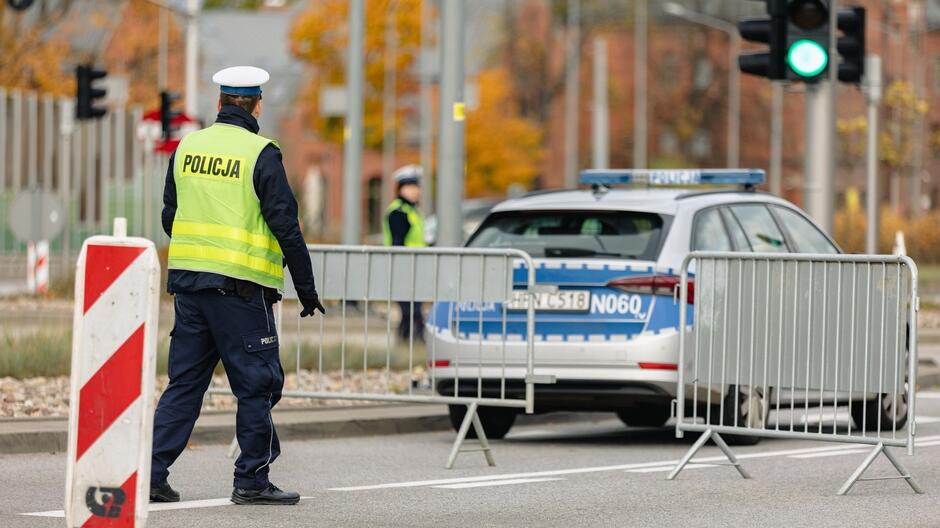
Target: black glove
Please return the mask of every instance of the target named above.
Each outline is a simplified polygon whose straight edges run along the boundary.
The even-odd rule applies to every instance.
[[[325,309],[321,303],[317,294],[310,297],[301,297],[300,299],[303,309],[300,314],[301,317],[313,316],[318,309],[322,315],[326,315]]]

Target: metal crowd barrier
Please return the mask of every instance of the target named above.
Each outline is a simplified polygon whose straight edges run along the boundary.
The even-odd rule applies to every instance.
[[[682,267],[680,325],[688,331],[680,333],[680,367],[676,414],[676,435],[681,438],[686,431],[702,434],[667,478],[672,481],[710,438],[745,479],[749,478],[722,436],[744,442],[755,437],[786,438],[873,445],[872,450],[838,492],[844,496],[858,480],[904,479],[917,494],[922,490],[889,447],[903,447],[913,456],[917,352],[917,266],[906,256],[726,253],[722,252],[694,252],[685,259]],[[880,453],[885,455],[900,476],[860,478]],[[688,303],[694,305],[694,324],[689,327],[686,319]]]
[[[298,312],[293,331],[298,388],[281,392],[283,397],[461,405],[467,408],[445,468],[451,469],[472,426],[480,445],[489,465],[495,465],[478,413],[480,407],[510,408],[532,413],[534,409],[534,383],[547,382],[534,375],[534,303],[513,303],[513,267],[524,266],[525,290],[530,296],[535,287],[535,268],[528,253],[511,249],[419,248],[368,246],[308,245],[318,292],[327,309],[327,315],[301,320]],[[525,399],[509,397],[505,390],[495,394],[481,391],[484,383],[506,386],[507,363],[514,369],[525,368]],[[459,383],[460,391],[435,394],[436,372],[443,362],[438,360],[439,346],[451,346],[447,369]],[[512,343],[513,350],[524,348],[524,366],[517,355],[508,360],[505,354],[510,313],[516,326],[524,316],[523,340]],[[477,315],[481,326],[502,328],[502,333],[480,332],[472,334],[460,331],[460,313]],[[494,358],[483,354],[484,346],[503,348],[500,373],[494,378],[492,369]],[[413,371],[426,364],[429,384],[410,379]],[[302,382],[302,366],[306,360],[315,379],[308,383]],[[288,275],[283,298],[298,299]],[[446,343],[433,338],[434,332],[449,332],[454,341]],[[281,323],[280,302],[277,325],[283,343],[286,330]],[[436,320],[443,313],[456,319],[457,325]],[[304,326],[315,325],[316,333],[305,337]],[[208,393],[231,395],[230,389],[215,389]],[[468,383],[481,389],[470,395],[465,389]],[[229,454],[234,456],[238,445],[234,439]],[[303,344],[314,344],[312,351]]]

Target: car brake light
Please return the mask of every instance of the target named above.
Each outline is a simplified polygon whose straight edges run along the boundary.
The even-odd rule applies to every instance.
[[[448,367],[450,363],[449,360],[428,360],[427,365],[428,363],[428,368],[443,368]]]
[[[677,364],[665,363],[641,362],[640,361],[639,366],[642,369],[667,370],[678,370]]]
[[[673,275],[649,275],[651,276],[631,277],[626,277],[614,279],[607,283],[607,287],[618,289],[627,293],[677,296],[677,291],[681,284],[681,278]],[[688,279],[688,304],[694,304],[694,280]]]

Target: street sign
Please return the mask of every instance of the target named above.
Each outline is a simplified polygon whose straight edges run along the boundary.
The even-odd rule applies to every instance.
[[[321,116],[328,117],[337,117],[344,116],[347,108],[346,93],[346,85],[326,85],[321,88],[320,93],[319,111]]]
[[[163,125],[161,119],[161,110],[158,108],[144,113],[137,129],[137,139],[145,144],[153,145],[154,152],[170,154],[176,150],[182,137],[191,132],[201,128],[199,121],[182,112],[174,114],[169,120],[170,137],[163,140]]]
[[[14,197],[10,207],[8,220],[11,231],[16,238],[23,242],[29,242],[43,240],[54,240],[63,230],[65,219],[65,212],[61,201],[56,194],[36,189],[21,192]]]

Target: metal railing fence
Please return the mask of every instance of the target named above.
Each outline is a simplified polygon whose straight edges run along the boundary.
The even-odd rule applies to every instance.
[[[54,195],[59,203],[64,221],[64,232],[50,240],[51,271],[60,276],[70,275],[78,249],[85,238],[100,232],[108,232],[114,217],[127,217],[129,234],[149,238],[161,246],[168,242],[160,226],[163,183],[168,160],[167,156],[153,152],[152,145],[146,145],[136,136],[143,115],[140,108],[114,107],[102,119],[79,122],[74,121],[74,101],[70,98],[57,98],[50,95],[0,88],[0,279],[26,279],[26,243],[16,239],[10,229],[8,217],[11,203],[20,192],[41,190]]]
[[[525,291],[532,292],[535,287],[535,270],[530,255],[514,249],[422,248],[368,246],[308,245],[320,299],[327,305],[328,315],[304,320],[296,315],[294,351],[298,388],[282,391],[282,397],[443,404],[467,407],[446,467],[451,468],[471,426],[490,465],[494,464],[485,432],[478,417],[479,407],[494,407],[531,413],[534,409],[534,383],[547,382],[534,375],[534,303],[512,309],[514,268],[521,262],[525,269]],[[520,368],[519,354],[507,359],[507,328],[511,316],[514,324],[524,323],[524,341],[509,344],[515,351],[524,350],[525,390],[523,399],[513,398],[504,390],[497,394],[482,392],[483,382],[507,385],[507,367]],[[475,313],[481,331],[471,334],[460,331],[460,313]],[[448,375],[454,380],[454,391],[438,392],[439,372],[446,361]],[[284,298],[294,300],[298,297],[288,276]],[[425,380],[412,380],[411,374],[427,366]],[[315,325],[316,332],[309,336],[304,333],[303,325]],[[210,389],[210,394],[232,394],[228,389]],[[308,365],[311,376],[302,377],[302,365]],[[476,386],[475,394],[468,394],[464,385]],[[396,371],[408,374],[396,384]],[[502,332],[484,332],[482,328],[502,328]],[[450,333],[451,340],[437,339],[441,333]],[[283,334],[285,329],[279,320],[278,329]]]
[[[703,433],[668,478],[673,480],[708,439],[713,439],[743,476],[749,478],[721,436],[727,435],[742,442],[758,437],[803,439],[874,445],[874,449],[838,493],[847,493],[875,459],[883,452],[902,476],[917,493],[921,490],[888,447],[903,447],[913,455],[916,377],[917,269],[912,259],[902,256],[776,254],[694,252],[684,260],[680,292],[682,304],[680,326],[689,329],[685,308],[690,301],[696,307],[690,331],[680,333],[680,372],[677,396],[677,437],[686,432]],[[694,279],[688,273],[695,262]]]

